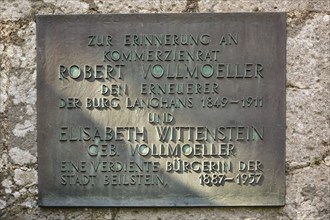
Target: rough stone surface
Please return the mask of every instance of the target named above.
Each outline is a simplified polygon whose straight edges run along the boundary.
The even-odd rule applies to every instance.
[[[35,157],[28,152],[29,151],[24,151],[17,147],[16,147],[9,149],[9,155],[12,160],[14,164],[22,165],[34,163],[36,162],[36,157]]]
[[[26,0],[19,1],[5,0],[1,0],[0,3],[0,11],[1,11],[0,15],[0,19],[3,20],[17,20],[24,17],[29,15],[31,9],[31,5],[30,1]]]
[[[237,1],[231,0],[220,0],[222,1],[214,0],[199,0],[198,3],[200,12],[256,12],[260,11],[263,12],[281,12],[285,11],[286,12],[298,10],[318,11],[322,11],[327,12],[329,9],[329,1],[327,0],[276,0],[266,1],[268,0],[241,0]]]
[[[329,25],[330,8],[328,0],[297,0],[293,1],[277,0],[152,0],[116,0],[112,1],[100,0],[0,0],[0,148],[0,219],[109,219],[113,220],[134,219],[150,219],[154,220],[171,219],[241,219],[247,220],[270,219],[315,219],[326,220],[330,219],[329,209],[330,205],[329,179],[330,167],[330,135],[329,131],[330,117],[329,84],[330,78]],[[98,208],[67,208],[55,209],[39,208],[36,203],[37,199],[36,128],[36,84],[35,15],[42,14],[133,13],[171,13],[204,12],[281,12],[287,12],[287,157],[287,186],[286,207],[275,207],[200,208]]]
[[[37,178],[37,174],[35,170],[27,169],[23,170],[19,168],[14,170],[14,180],[16,184],[21,186],[32,185],[36,184]]]
[[[118,0],[114,1],[109,1],[95,0],[95,8],[101,13],[166,13],[173,12],[171,13],[177,12],[177,13],[181,12],[185,9],[186,1],[182,0],[171,0],[167,1],[157,0],[146,1],[144,0],[126,1],[122,1]]]
[[[66,13],[73,14],[78,14],[85,13],[87,12],[89,8],[89,4],[83,1],[67,0],[44,0],[45,3],[49,5],[53,6],[54,10],[55,8],[54,13],[59,14],[68,14]]]

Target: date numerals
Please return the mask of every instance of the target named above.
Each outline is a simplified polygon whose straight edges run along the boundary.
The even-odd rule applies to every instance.
[[[239,174],[234,177],[227,177],[226,175],[222,174],[214,174],[212,175],[208,174],[204,174],[200,175],[199,179],[200,181],[200,185],[205,186],[224,186],[226,182],[227,183],[235,183],[242,186],[250,186],[261,185],[263,180],[263,174],[259,173],[247,173],[249,174],[242,173],[244,174]]]
[[[233,99],[226,97],[202,97],[201,101],[202,105],[202,108],[224,108],[231,105],[236,105],[242,108],[253,108],[251,107],[258,108],[263,107],[264,101],[263,97],[255,97],[249,96],[247,97],[243,97],[239,100],[237,99]]]
[[[199,177],[200,181],[200,185],[204,185],[211,186],[215,185],[216,186],[224,185],[224,184],[226,180],[226,175],[220,174],[219,175],[215,174],[211,175],[207,174],[203,174]]]
[[[263,174],[259,173],[249,173],[247,174],[239,174],[235,177],[236,181],[237,184],[242,185],[257,185],[261,184],[263,178]]]

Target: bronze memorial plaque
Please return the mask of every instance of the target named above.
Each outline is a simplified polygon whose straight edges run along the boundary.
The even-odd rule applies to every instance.
[[[38,70],[37,81],[39,206],[108,206],[113,207],[148,206],[281,206],[285,204],[285,89],[286,47],[286,17],[284,13],[230,13],[226,14],[142,14],[37,16],[37,58]]]

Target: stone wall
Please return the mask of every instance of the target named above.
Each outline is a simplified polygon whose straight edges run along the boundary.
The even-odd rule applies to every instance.
[[[330,167],[329,124],[330,119],[329,102],[329,71],[329,32],[330,4],[328,0],[218,0],[133,0],[28,0],[0,0],[0,120],[1,124],[0,141],[0,219],[156,219],[285,219],[330,219],[330,199],[329,180]],[[286,175],[287,187],[286,206],[282,207],[188,208],[39,208],[36,203],[38,194],[37,183],[36,106],[36,45],[35,14],[83,14],[106,13],[187,13],[210,12],[283,12],[287,12],[287,108]]]

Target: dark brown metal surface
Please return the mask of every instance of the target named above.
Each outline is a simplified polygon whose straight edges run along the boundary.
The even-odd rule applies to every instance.
[[[286,18],[284,13],[230,13],[221,14],[70,15],[37,17],[37,53],[38,74],[37,79],[39,206],[46,206],[280,206],[285,204],[285,112]]]

